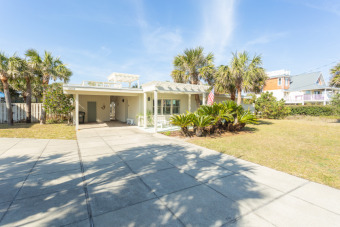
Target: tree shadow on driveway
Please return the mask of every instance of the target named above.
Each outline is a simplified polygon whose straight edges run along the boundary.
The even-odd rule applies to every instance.
[[[112,152],[102,153],[94,148],[93,152],[82,157],[83,173],[77,150],[53,152],[49,155],[43,152],[41,156],[21,155],[11,155],[11,149],[0,156],[1,169],[0,190],[1,198],[6,198],[0,201],[0,225],[8,226],[19,225],[58,226],[69,225],[89,225],[93,222],[95,226],[181,226],[185,225],[216,226],[234,222],[272,198],[267,188],[239,174],[243,171],[251,172],[256,166],[225,155],[192,146],[188,146],[172,144],[162,145],[156,143],[123,149],[111,146]],[[88,191],[88,199],[84,194]],[[23,155],[25,150],[23,146]]]

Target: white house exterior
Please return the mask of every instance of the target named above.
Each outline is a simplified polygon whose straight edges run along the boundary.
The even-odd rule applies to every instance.
[[[155,131],[163,123],[168,121],[171,115],[184,113],[187,111],[195,111],[197,107],[194,95],[198,94],[200,96],[201,104],[205,105],[208,92],[210,86],[155,81],[149,82],[135,88],[131,87],[132,82],[139,81],[139,76],[135,75],[118,73],[114,73],[109,76],[109,82],[103,82],[85,81],[81,84],[74,85],[70,84],[64,84],[63,89],[65,94],[72,94],[75,99],[75,110],[74,117],[77,130],[79,126],[79,112],[84,112],[85,116],[84,123],[97,122],[106,122],[113,120],[135,124],[144,127],[148,127],[147,122],[143,119],[152,118],[153,124]],[[227,99],[227,95],[215,95],[215,101],[220,102]],[[125,88],[122,83],[129,83]],[[246,108],[253,108],[249,104]]]
[[[286,104],[300,104],[304,105],[306,103],[317,103],[325,105],[331,101],[331,98],[334,93],[339,92],[339,89],[337,88],[327,86],[324,80],[323,76],[321,72],[317,72],[307,73],[291,76],[290,71],[284,70],[275,71],[269,72],[267,74],[269,78],[266,82],[266,84],[263,89],[264,92],[268,91],[273,93],[273,94],[278,100],[283,99],[285,100]]]

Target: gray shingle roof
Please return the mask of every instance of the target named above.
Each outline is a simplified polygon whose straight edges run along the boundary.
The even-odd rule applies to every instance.
[[[320,85],[316,83],[320,76],[322,76],[321,72],[311,72],[313,73],[298,74],[300,75],[291,76],[290,79],[291,82],[288,91],[294,91],[309,90],[320,89],[324,89],[328,87],[326,84]]]

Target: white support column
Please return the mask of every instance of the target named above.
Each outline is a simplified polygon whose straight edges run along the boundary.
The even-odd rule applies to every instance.
[[[80,130],[79,129],[79,94],[74,95],[76,96],[75,99],[75,117],[76,119],[75,118],[76,126],[76,131]]]
[[[324,96],[323,99],[324,97],[323,105],[326,105],[327,93],[325,88],[324,92]]]
[[[188,111],[191,112],[191,94],[188,94]]]
[[[140,81],[138,79],[137,83],[138,87],[137,87],[139,90],[140,86]]]
[[[144,121],[143,119],[144,124],[144,128],[147,128],[147,94],[148,93],[144,92],[144,107],[143,105],[144,111]]]
[[[157,132],[157,123],[158,107],[158,97],[157,90],[155,90],[154,93],[154,130],[156,134]]]
[[[206,93],[203,93],[203,105],[206,105]]]

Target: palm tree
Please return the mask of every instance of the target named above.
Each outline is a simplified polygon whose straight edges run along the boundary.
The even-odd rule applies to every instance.
[[[242,91],[249,92],[259,92],[264,85],[267,78],[265,71],[262,67],[262,60],[260,55],[255,55],[251,60],[248,53],[245,51],[242,53],[233,53],[233,58],[231,62],[231,76],[233,79],[237,92],[237,104],[240,105],[241,103],[241,95]]]
[[[340,87],[340,63],[339,63],[331,69],[330,72],[332,74],[332,78],[330,82],[330,84],[331,86]]]
[[[10,76],[9,73],[9,60],[5,55],[4,53],[0,52],[0,79],[3,85],[3,87],[5,98],[7,113],[7,119],[8,125],[12,126],[13,124],[13,116],[12,109],[11,98],[9,90],[9,85],[8,80]]]
[[[32,65],[25,59],[21,59],[17,57],[17,62],[13,71],[14,74],[17,75],[15,80],[10,80],[10,84],[15,90],[20,91],[22,95],[24,98],[26,105],[25,109],[26,111],[26,123],[31,123],[31,111],[32,89],[32,82],[36,81],[35,77],[36,75],[35,71]]]
[[[42,75],[43,93],[43,102],[45,104],[47,87],[51,78],[55,81],[58,79],[68,83],[70,77],[71,77],[72,73],[60,59],[59,57],[55,58],[50,52],[45,51],[43,59],[35,49],[31,49],[26,51],[26,55],[31,66],[31,67]],[[43,104],[41,117],[40,124],[46,124],[46,110]]]
[[[212,52],[205,56],[203,52],[203,47],[198,47],[194,49],[185,49],[184,54],[180,54],[175,57],[173,62],[174,68],[171,74],[175,82],[195,84],[199,84],[201,79],[204,79],[208,81],[208,76],[207,74],[208,70],[205,70],[204,67],[212,67],[214,58]],[[199,108],[200,104],[200,99],[198,94],[195,95],[196,104]]]
[[[231,100],[235,101],[236,99],[236,88],[235,84],[234,79],[232,76],[230,68],[226,65],[221,65],[218,69],[215,75],[215,91],[218,93],[229,93],[231,98]]]

